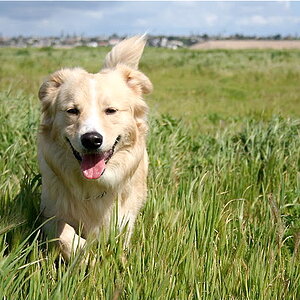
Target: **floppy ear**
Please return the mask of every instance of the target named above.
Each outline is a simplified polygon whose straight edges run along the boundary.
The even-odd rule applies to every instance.
[[[44,104],[43,102],[46,101],[52,100],[53,96],[57,93],[58,89],[62,84],[64,81],[64,76],[65,70],[59,70],[52,74],[44,81],[39,90],[38,97],[39,95],[39,98],[42,102]]]
[[[49,76],[44,82],[41,86],[39,90],[38,96],[41,101],[42,107],[43,119],[42,124],[42,128],[45,129],[49,127],[52,123],[54,117],[54,113],[55,101],[57,97],[60,88],[62,84],[63,84],[66,77],[71,71],[72,70],[67,69],[64,69],[57,71]]]
[[[120,70],[125,81],[128,85],[134,92],[140,96],[143,94],[147,94],[152,92],[153,88],[152,84],[148,77],[140,71],[134,70],[123,65],[118,65],[116,68]]]
[[[153,87],[151,82],[148,77],[141,72],[130,68],[124,65],[118,65],[116,69],[120,71],[124,79],[127,84],[133,91],[138,97],[134,97],[134,117],[136,121],[137,126],[140,132],[144,134],[146,133],[148,128],[146,120],[147,118],[148,107],[142,97],[143,94],[147,94],[151,92]]]
[[[112,49],[107,55],[104,62],[104,68],[114,68],[119,64],[123,64],[128,66],[135,70],[138,69],[138,65],[144,49],[146,42],[145,34],[142,36],[135,36],[124,40],[112,48]]]

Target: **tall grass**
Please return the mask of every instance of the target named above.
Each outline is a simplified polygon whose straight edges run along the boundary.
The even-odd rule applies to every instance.
[[[285,117],[289,110],[275,116],[239,111],[230,118],[223,114],[205,120],[210,130],[204,130],[174,116],[177,112],[166,115],[151,114],[150,119],[150,130],[148,144],[150,159],[149,189],[148,200],[137,221],[131,247],[125,254],[122,249],[123,234],[113,230],[107,241],[101,236],[99,243],[90,245],[87,251],[97,262],[87,265],[79,264],[81,253],[67,265],[62,261],[51,241],[42,236],[39,218],[40,178],[36,160],[35,141],[39,115],[39,105],[34,95],[40,72],[32,70],[34,86],[22,89],[18,82],[10,81],[11,89],[4,88],[0,94],[0,191],[0,298],[7,299],[262,299],[300,299],[300,293],[300,230],[300,151],[300,119]],[[158,72],[170,74],[169,57],[180,58],[176,52],[160,51],[150,54],[160,60],[163,55],[168,59]],[[235,62],[243,56],[240,52],[226,52],[219,63],[233,70],[236,66],[226,59],[229,55]],[[253,61],[262,56],[271,56],[272,51],[253,53]],[[17,56],[31,56],[37,51],[28,49],[26,53],[1,54]],[[77,49],[76,55],[85,57],[91,50]],[[204,61],[219,52],[202,52]],[[16,62],[11,68],[16,70],[6,76],[14,77],[14,72],[21,71]],[[146,56],[144,68],[153,69]],[[188,51],[183,51],[183,57],[197,55]],[[297,54],[292,53],[282,59],[282,63]],[[156,93],[162,97],[164,93],[161,85]],[[41,58],[40,65],[49,61]],[[39,68],[34,61],[32,68]],[[263,86],[257,92],[263,94]],[[198,121],[206,119],[202,114]],[[296,86],[290,94],[296,93]]]

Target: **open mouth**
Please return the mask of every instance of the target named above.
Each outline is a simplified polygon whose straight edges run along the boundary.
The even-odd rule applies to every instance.
[[[96,151],[98,152],[89,152],[81,154],[77,151],[75,150],[70,141],[68,138],[66,138],[72,150],[74,157],[79,161],[81,170],[84,177],[88,179],[97,179],[101,177],[105,171],[106,167],[106,165],[113,155],[116,146],[119,142],[121,138],[120,134],[116,139],[114,144],[112,148],[107,151],[102,152]]]

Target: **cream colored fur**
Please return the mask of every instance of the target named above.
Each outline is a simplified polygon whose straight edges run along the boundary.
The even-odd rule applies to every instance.
[[[117,64],[126,62],[126,65],[133,68],[133,69],[137,69],[138,68],[138,64],[141,56],[142,55],[145,44],[145,37],[143,36],[135,36],[130,38],[115,46],[108,54],[105,59],[104,66],[104,67],[108,68],[115,67]]]
[[[138,36],[123,41],[114,47],[106,57],[104,67],[99,73],[91,74],[80,68],[68,69],[62,69],[52,74],[42,85],[39,92],[42,108],[42,117],[38,142],[38,155],[42,180],[41,212],[45,218],[50,218],[45,227],[45,231],[52,237],[58,238],[61,250],[65,258],[69,259],[75,250],[84,246],[86,237],[97,238],[102,231],[108,229],[117,203],[118,211],[118,224],[121,230],[126,224],[128,231],[128,240],[132,232],[135,220],[140,209],[145,202],[147,190],[146,183],[148,160],[145,144],[147,131],[147,106],[142,98],[143,94],[151,92],[152,86],[150,81],[144,74],[137,70],[139,61],[145,45],[145,38]],[[103,137],[102,151],[108,151],[113,148],[119,135],[121,140],[115,146],[114,153],[106,165],[105,171],[99,179],[89,180],[84,177],[80,169],[80,163],[73,154],[72,147],[80,154],[85,153],[80,138],[84,133],[97,130]],[[74,108],[78,109],[78,114],[72,114],[67,111]],[[118,110],[114,113],[107,113],[109,108]],[[77,235],[82,230],[81,238]]]

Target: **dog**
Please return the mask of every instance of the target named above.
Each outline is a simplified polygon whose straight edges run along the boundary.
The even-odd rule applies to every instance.
[[[39,92],[42,114],[38,139],[38,160],[42,178],[41,213],[47,220],[43,228],[47,235],[57,239],[61,252],[68,261],[76,250],[85,247],[87,237],[97,238],[101,232],[109,230],[113,215],[117,210],[117,223],[120,230],[126,228],[126,245],[129,242],[137,216],[146,199],[147,189],[148,158],[146,148],[146,138],[148,129],[147,120],[148,107],[142,96],[152,91],[152,84],[148,77],[138,70],[138,65],[146,43],[145,36],[135,36],[124,40],[112,48],[105,58],[103,67],[96,75],[79,68],[65,68],[52,73],[41,86]]]

